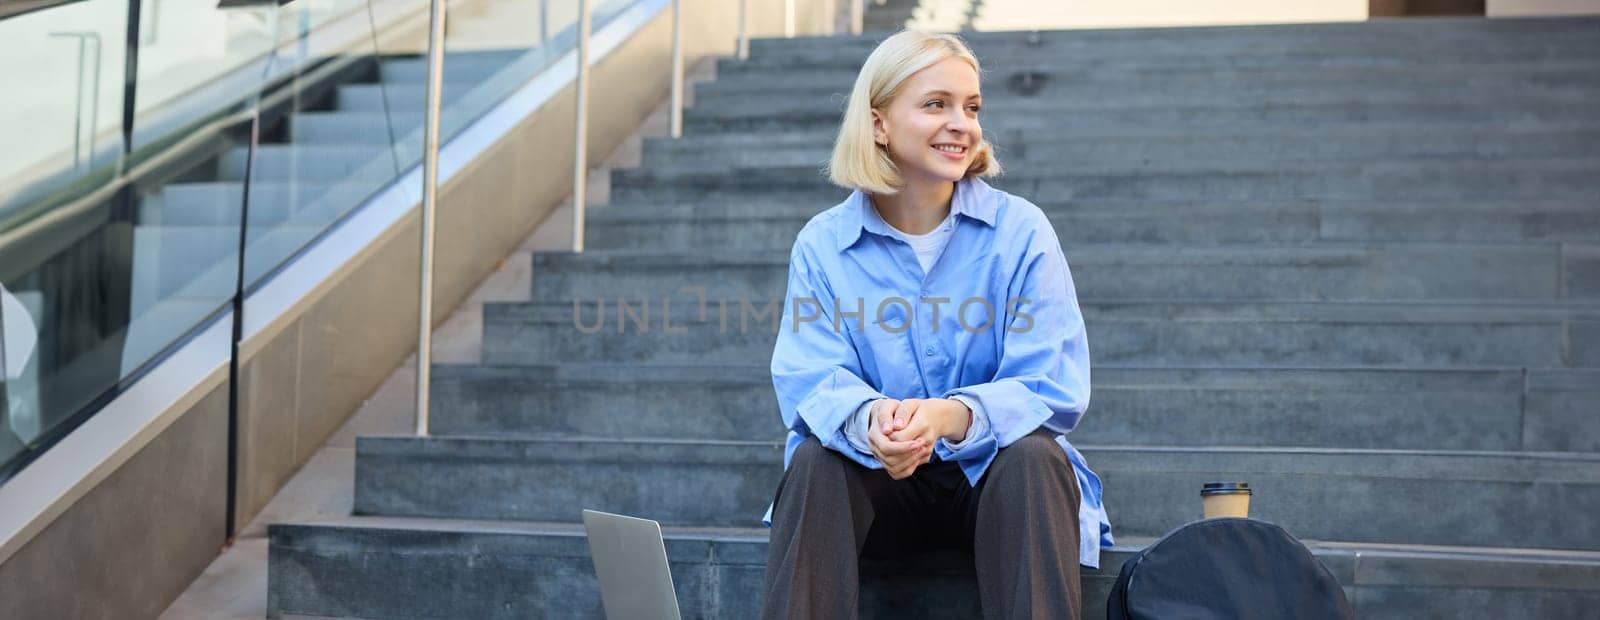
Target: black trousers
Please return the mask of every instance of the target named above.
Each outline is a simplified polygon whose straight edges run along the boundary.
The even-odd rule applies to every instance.
[[[974,560],[983,612],[986,618],[1078,618],[1081,614],[1078,509],[1081,495],[1070,462],[1050,435],[1038,431],[1001,450],[977,486],[969,485],[957,464],[937,461],[920,466],[911,477],[895,482],[884,471],[867,469],[811,439],[797,447],[775,498],[764,592],[764,618],[854,618],[858,615],[859,558],[897,558],[932,550],[955,549],[970,553]]]

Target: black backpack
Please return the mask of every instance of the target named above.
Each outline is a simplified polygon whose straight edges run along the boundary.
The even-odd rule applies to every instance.
[[[1294,618],[1352,620],[1354,613],[1338,580],[1307,548],[1281,528],[1268,522],[1239,518],[1221,518],[1193,522],[1172,531],[1131,558],[1122,567],[1107,604],[1107,620],[1168,620],[1210,618],[1237,620]]]

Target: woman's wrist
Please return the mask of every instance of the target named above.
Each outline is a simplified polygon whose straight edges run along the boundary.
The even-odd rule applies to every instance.
[[[955,405],[949,408],[950,413],[946,418],[947,422],[945,431],[941,436],[950,442],[956,443],[964,440],[970,427],[973,413],[967,405],[959,400],[950,398],[944,400]]]

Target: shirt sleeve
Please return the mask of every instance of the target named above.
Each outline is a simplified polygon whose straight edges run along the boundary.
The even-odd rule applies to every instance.
[[[869,433],[872,422],[871,418],[872,408],[879,401],[873,400],[862,404],[847,420],[845,430],[846,438],[857,451],[863,454],[872,455]]]
[[[968,438],[961,450],[951,450],[951,457],[959,461],[971,484],[976,484],[1000,450],[1041,427],[1064,434],[1076,427],[1087,407],[1090,394],[1089,352],[1084,326],[1069,268],[1052,229],[1046,224],[1038,228],[1019,271],[1008,286],[1008,300],[1004,302],[1002,349],[997,369],[992,381],[950,390],[943,397],[965,397],[975,401],[974,415],[983,410],[988,426],[988,437]]]
[[[834,297],[825,280],[808,258],[801,244],[797,243],[791,254],[787,291],[771,363],[771,372],[783,422],[790,431],[819,438],[821,444],[869,468],[881,469],[882,465],[869,452],[863,453],[854,448],[845,431],[846,420],[864,404],[886,396],[862,379],[862,365],[857,352],[842,328],[835,331],[831,303]]]

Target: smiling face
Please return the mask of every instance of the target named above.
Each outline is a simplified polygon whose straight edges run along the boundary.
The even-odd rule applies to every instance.
[[[906,184],[960,181],[972,165],[982,141],[982,131],[978,119],[981,100],[979,75],[972,66],[960,58],[952,57],[920,70],[907,79],[897,94],[886,106],[872,109],[874,139],[880,145],[886,145]]]

